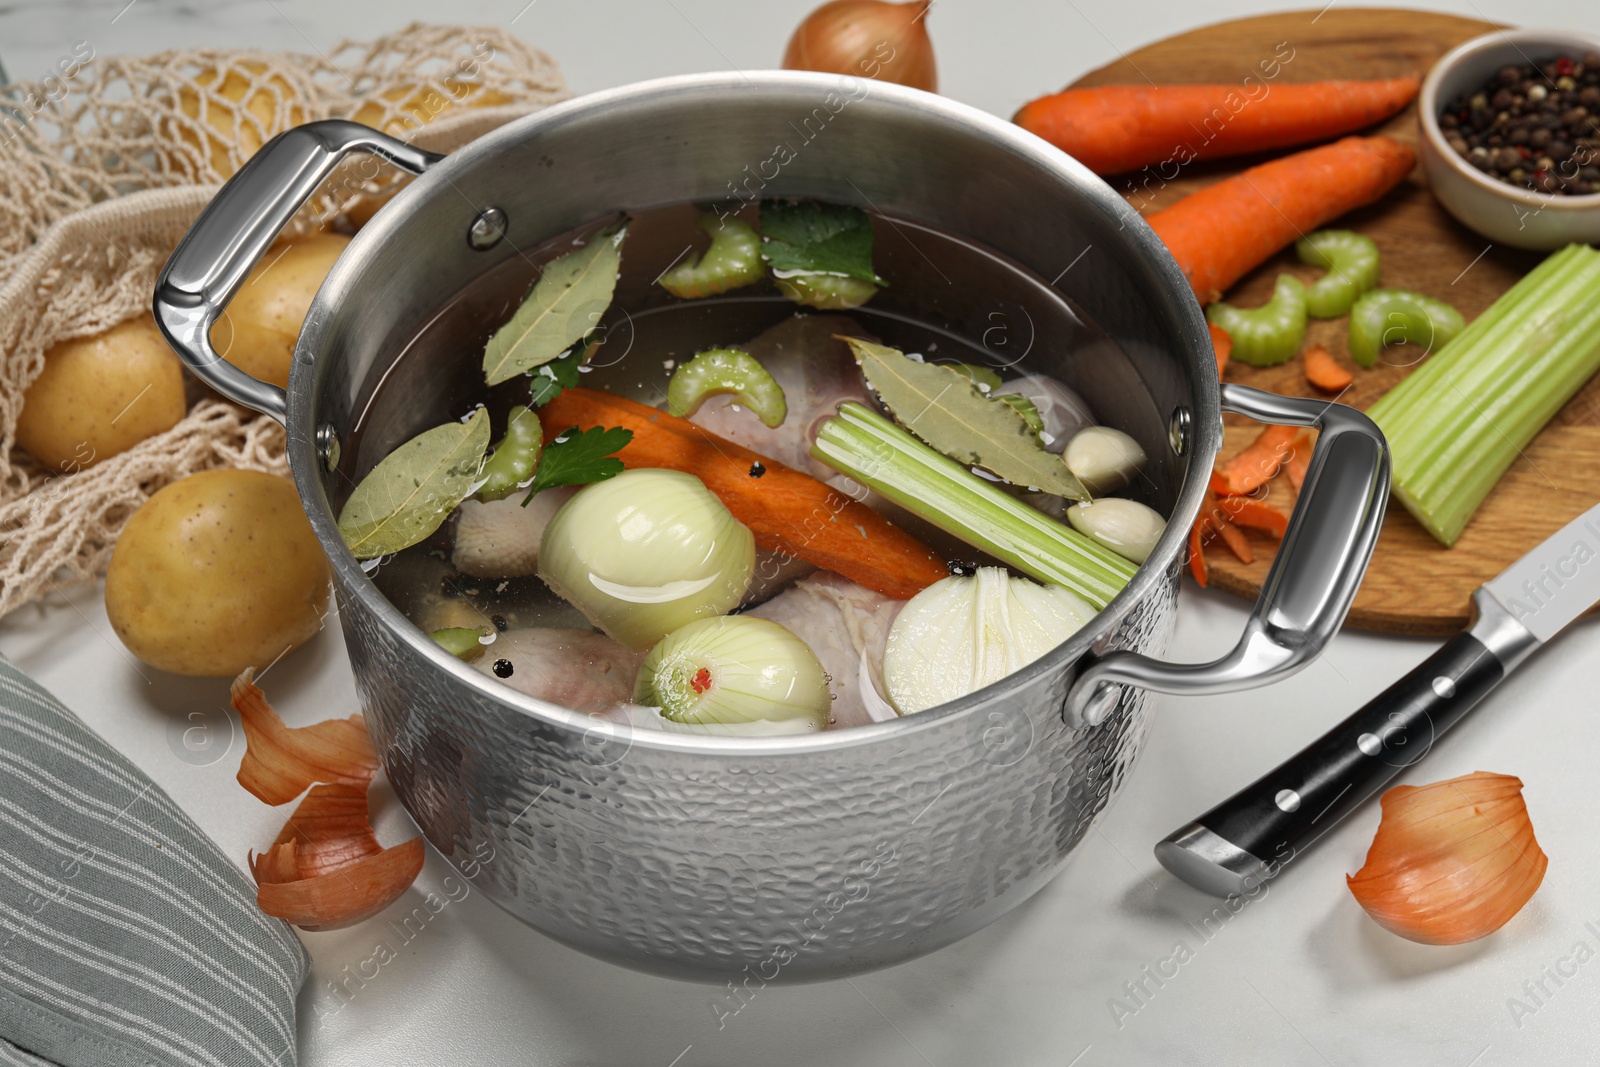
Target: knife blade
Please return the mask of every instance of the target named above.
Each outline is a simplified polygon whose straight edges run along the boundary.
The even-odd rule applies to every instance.
[[[1155,845],[1155,856],[1169,871],[1200,890],[1222,897],[1252,891],[1307,849],[1342,818],[1427,754],[1435,740],[1464,716],[1527,657],[1600,601],[1600,507],[1597,503],[1474,592],[1475,619],[1470,627],[1377,697],[1277,768]]]

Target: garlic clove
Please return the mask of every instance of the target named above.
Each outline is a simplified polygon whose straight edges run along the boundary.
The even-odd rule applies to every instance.
[[[1071,526],[1112,551],[1136,563],[1145,563],[1164,531],[1166,523],[1159,513],[1142,503],[1121,498],[1103,497],[1093,501],[1080,503],[1067,510],[1066,517]]]
[[[983,567],[971,576],[954,576],[935,583],[906,602],[891,629],[884,657],[884,679],[890,703],[903,715],[938,706],[999,681],[1056,648],[1095,615],[1093,607],[1068,590],[1011,577],[1002,567]]]
[[[1446,945],[1477,940],[1499,929],[1525,905],[1541,883],[1549,861],[1536,841],[1518,777],[1480,772],[1423,786],[1399,786],[1387,791],[1381,799],[1382,820],[1363,867],[1346,881],[1357,901],[1376,922],[1397,935],[1423,944]]]
[[[1129,483],[1147,460],[1145,452],[1131,436],[1119,430],[1104,426],[1091,426],[1080,431],[1069,441],[1063,454],[1066,465],[1092,495],[1097,496],[1113,491]]]

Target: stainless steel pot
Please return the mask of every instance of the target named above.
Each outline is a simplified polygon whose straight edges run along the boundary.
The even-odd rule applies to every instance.
[[[1219,386],[1204,319],[1183,277],[1155,235],[1109,187],[1072,159],[1010,124],[940,97],[875,83],[798,72],[677,77],[590,95],[533,114],[442,158],[347,121],[316,122],[276,137],[219,192],[165,266],[154,297],[157,322],[194,372],[225,395],[286,422],[290,465],[310,520],[332,561],[347,644],[370,728],[394,788],[433,845],[506,909],[555,939],[622,964],[681,977],[766,981],[837,976],[896,962],[950,943],[1012,909],[1052,878],[1126,779],[1145,737],[1150,692],[1216,692],[1263,684],[1304,666],[1340,626],[1375,542],[1388,490],[1388,459],[1382,436],[1363,415],[1342,406]],[[455,292],[547,238],[621,209],[760,194],[850,202],[973,238],[1054,281],[1119,347],[1068,373],[1069,355],[1038,344],[1029,366],[1066,372],[1108,421],[1132,431],[1152,458],[1147,499],[1173,517],[1155,553],[1096,622],[1026,670],[958,702],[894,722],[796,739],[735,739],[637,731],[528,698],[448,656],[386,600],[341,543],[334,516],[356,478],[388,447],[447,417],[429,363],[385,388],[403,397],[375,421],[373,396],[403,348]],[[1269,421],[1321,427],[1302,500],[1239,647],[1217,663],[1178,666],[1156,660],[1171,629],[1186,532],[1200,508],[1227,409]],[[360,232],[324,282],[300,334],[287,394],[220,361],[207,341],[209,327],[298,205],[354,150],[375,153],[421,176]]]

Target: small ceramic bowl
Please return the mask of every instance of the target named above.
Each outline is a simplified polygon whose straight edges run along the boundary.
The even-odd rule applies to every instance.
[[[1509,184],[1476,169],[1450,147],[1437,120],[1443,108],[1460,94],[1478,91],[1502,66],[1544,62],[1558,55],[1578,56],[1600,52],[1600,38],[1572,31],[1524,29],[1491,32],[1463,43],[1437,61],[1423,82],[1418,102],[1421,164],[1434,197],[1458,220],[1494,242],[1526,249],[1549,250],[1574,242],[1600,243],[1600,194],[1573,196],[1544,194]]]

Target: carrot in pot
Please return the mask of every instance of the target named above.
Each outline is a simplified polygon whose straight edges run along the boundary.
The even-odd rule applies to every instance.
[[[1377,200],[1406,176],[1414,165],[1414,151],[1407,145],[1386,137],[1352,137],[1260,164],[1206,188],[1146,218],[1174,256],[1202,304],[1211,303],[1244,274],[1299,237],[1356,208]]]
[[[1322,345],[1312,345],[1303,353],[1303,369],[1308,382],[1317,388],[1329,392],[1338,393],[1349,387],[1354,379],[1352,373],[1340,364],[1332,354]]]
[[[1232,339],[1226,330],[1214,323],[1208,323],[1208,327],[1212,341],[1218,369],[1219,380],[1223,377],[1231,355],[1233,344]]]
[[[633,431],[632,441],[617,454],[628,468],[665,468],[694,474],[754,535],[758,548],[782,552],[836,572],[886,596],[904,600],[951,573],[945,562],[932,550],[876,512],[814,478],[711,433],[693,423],[623,397],[579,387],[565,389],[539,412],[548,439],[572,427],[623,427]]]
[[[1292,426],[1272,425],[1265,428],[1256,440],[1214,472],[1211,486],[1219,495],[1242,496],[1253,492],[1274,477],[1292,453],[1295,441],[1300,433],[1300,428]]]
[[[1241,155],[1328,139],[1374,124],[1396,114],[1416,95],[1421,80],[1415,76],[1366,81],[1344,80],[1277,84],[1253,99],[1238,84],[1120,85],[1070,89],[1028,102],[1015,116],[1013,121],[1070,154],[1100,175],[1117,174],[1159,163],[1168,164]]]

